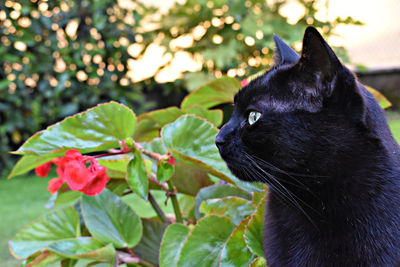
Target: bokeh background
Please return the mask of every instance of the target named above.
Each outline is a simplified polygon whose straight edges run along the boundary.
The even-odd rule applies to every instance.
[[[400,134],[400,25],[399,17],[400,0],[367,1],[359,0],[348,1],[344,0],[233,0],[229,1],[211,0],[136,0],[2,0],[0,4],[0,217],[0,266],[18,266],[7,252],[7,240],[24,224],[45,211],[43,207],[50,195],[45,190],[47,181],[37,178],[32,175],[9,181],[4,179],[17,158],[8,152],[16,149],[32,134],[68,116],[103,102],[114,100],[128,105],[138,114],[150,110],[179,104],[184,95],[212,79],[226,75],[242,79],[270,66],[273,58],[274,44],[272,38],[274,32],[299,52],[304,29],[309,25],[316,26],[327,39],[341,59],[356,72],[361,81],[383,92],[394,105],[387,114],[396,136]],[[36,183],[25,183],[26,179],[36,179]]]

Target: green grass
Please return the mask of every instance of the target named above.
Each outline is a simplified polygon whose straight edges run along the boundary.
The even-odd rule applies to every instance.
[[[47,185],[48,179],[44,179],[33,176],[15,178],[10,180],[0,179],[0,254],[0,262],[2,267],[9,267],[19,266],[19,262],[12,257],[8,250],[8,240],[12,238],[18,230],[28,223],[42,214],[49,211],[44,206],[49,199],[50,195],[46,189]],[[388,119],[394,136],[400,143],[400,113],[388,113]],[[133,195],[123,200],[131,205],[134,201],[137,205],[137,199]],[[140,210],[136,211],[144,217],[150,216],[152,211]],[[162,199],[162,195],[156,197]],[[170,207],[167,207],[169,212]]]
[[[392,131],[393,134],[397,141],[400,143],[400,120],[398,121],[394,121],[390,123],[390,124]]]
[[[399,143],[400,143],[400,113],[388,112],[387,115],[387,119],[388,117],[390,127],[394,136]]]
[[[11,256],[8,250],[8,240],[12,238],[18,230],[31,221],[47,211],[44,206],[50,196],[49,192],[46,190],[48,179],[44,179],[33,176],[26,177],[22,177],[9,180],[4,179],[0,179],[0,212],[1,216],[0,225],[0,266],[18,266],[18,262]]]

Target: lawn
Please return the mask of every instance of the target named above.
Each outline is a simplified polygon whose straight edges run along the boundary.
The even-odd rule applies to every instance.
[[[35,218],[48,211],[44,207],[50,196],[47,190],[46,190],[48,179],[44,179],[33,176],[27,176],[10,180],[0,179],[0,212],[1,216],[0,225],[0,262],[2,267],[10,267],[19,266],[18,262],[9,254],[7,244],[8,240],[23,226]],[[388,113],[391,128],[396,139],[400,142],[400,114],[396,113]],[[128,204],[139,201],[135,199],[124,199]],[[141,216],[145,216],[146,210],[136,210]],[[162,199],[163,193],[155,197]],[[155,216],[149,212],[148,216]],[[167,207],[168,211],[172,208]]]
[[[46,190],[48,180],[35,177],[22,177],[10,180],[0,179],[0,212],[1,216],[0,225],[0,265],[4,267],[7,266],[18,266],[18,262],[9,254],[7,242],[13,235],[27,223],[39,216],[41,214],[45,212],[44,205],[47,201],[49,197],[49,194]]]
[[[399,143],[400,143],[400,113],[388,112],[387,115],[389,122],[390,127],[394,136]]]

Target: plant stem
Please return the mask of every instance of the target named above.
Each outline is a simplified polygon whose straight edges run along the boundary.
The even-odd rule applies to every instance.
[[[162,190],[167,191],[169,190],[169,188],[167,184],[166,183],[166,182],[159,183],[157,179],[156,174],[152,172],[150,178],[149,176],[149,180],[153,182],[159,186],[160,186]]]
[[[145,260],[141,259],[135,254],[131,248],[127,247],[126,248],[126,249],[129,253],[130,255],[131,256],[127,257],[121,254],[119,258],[125,263],[139,263],[145,266],[152,267],[154,267],[155,266],[151,263]]]
[[[153,196],[149,190],[148,197],[150,202],[153,208],[162,222],[167,223],[168,221],[164,213],[158,204]]]
[[[109,156],[117,155],[126,154],[130,152],[119,151],[117,152],[113,152],[102,154],[96,155],[92,157],[96,158],[99,158]]]
[[[139,143],[135,142],[134,143],[135,147],[141,152],[146,155],[153,159],[157,160],[158,162],[162,160],[164,158],[168,158],[168,156],[153,152],[145,150]]]
[[[181,212],[178,200],[177,201],[176,190],[171,181],[169,181],[171,180],[167,181],[168,186],[171,194],[170,195],[174,211],[176,218],[176,222],[181,223],[183,223],[182,213]]]
[[[157,153],[145,150],[140,144],[134,141],[134,144],[135,148],[144,154],[158,162],[162,160],[163,159],[168,159],[171,157],[170,156]],[[115,150],[112,152],[101,154],[93,156],[94,158],[98,158],[115,155],[118,155],[130,153],[134,150],[126,148],[126,145],[123,146],[125,146],[123,150]]]
[[[126,248],[127,250],[132,257],[138,258],[136,254],[135,254],[131,248],[127,247]]]

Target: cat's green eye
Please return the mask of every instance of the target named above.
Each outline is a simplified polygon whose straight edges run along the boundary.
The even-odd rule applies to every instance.
[[[251,125],[255,123],[261,116],[261,113],[256,111],[251,111],[249,114],[248,119],[248,123]]]

